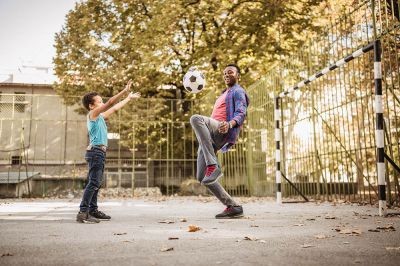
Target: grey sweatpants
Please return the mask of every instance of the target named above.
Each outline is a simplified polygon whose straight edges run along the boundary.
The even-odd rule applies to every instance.
[[[198,181],[201,182],[205,176],[207,164],[208,165],[218,164],[218,160],[215,153],[224,146],[226,134],[222,134],[218,132],[218,128],[219,122],[212,118],[195,114],[190,118],[190,122],[192,127],[193,128],[199,143],[199,146],[197,160],[197,172],[196,176]],[[237,205],[235,201],[232,198],[218,182],[207,186],[210,191],[226,206],[231,205]]]

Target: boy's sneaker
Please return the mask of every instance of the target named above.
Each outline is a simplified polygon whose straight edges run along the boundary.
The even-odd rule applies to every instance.
[[[110,220],[111,218],[111,216],[107,215],[104,213],[98,210],[93,210],[95,211],[90,211],[89,214],[94,217],[100,220]]]
[[[223,176],[223,174],[221,171],[220,167],[217,165],[209,165],[211,166],[207,166],[205,176],[201,183],[204,185],[209,185],[213,184],[218,181],[219,178]]]
[[[216,215],[215,218],[218,219],[226,219],[239,218],[243,217],[243,210],[242,206],[227,206],[227,208],[221,213]]]
[[[82,212],[80,211],[77,215],[76,220],[77,222],[84,223],[99,223],[100,221],[100,220],[90,215],[89,212]]]

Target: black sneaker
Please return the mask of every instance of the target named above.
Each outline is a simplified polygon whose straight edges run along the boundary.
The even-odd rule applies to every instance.
[[[226,219],[239,218],[243,217],[243,210],[242,206],[229,206],[221,213],[216,215],[215,218],[218,219]]]
[[[100,221],[100,220],[90,215],[89,212],[80,212],[82,211],[78,212],[76,219],[77,222],[84,223],[99,223]]]
[[[111,218],[111,216],[107,215],[104,213],[98,210],[94,210],[94,211],[89,212],[90,215],[100,220],[110,220]]]

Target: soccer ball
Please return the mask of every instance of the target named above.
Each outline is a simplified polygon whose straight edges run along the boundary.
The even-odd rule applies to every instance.
[[[197,69],[198,68],[193,67],[192,66],[184,76],[183,81],[184,88],[189,92],[192,93],[198,93],[204,89],[205,85],[205,78],[202,72]]]

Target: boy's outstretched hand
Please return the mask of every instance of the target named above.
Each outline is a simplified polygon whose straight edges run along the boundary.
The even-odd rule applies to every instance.
[[[129,99],[135,99],[140,97],[141,96],[140,92],[136,92],[134,93],[132,92],[128,95]]]
[[[129,92],[130,90],[130,88],[132,84],[132,80],[129,80],[127,84],[124,89],[125,92]]]

